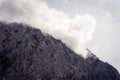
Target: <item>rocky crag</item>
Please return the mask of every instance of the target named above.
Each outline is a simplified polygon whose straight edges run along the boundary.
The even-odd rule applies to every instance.
[[[51,36],[49,35],[45,35],[38,29],[33,28],[26,25],[24,25],[20,23],[8,23],[0,22],[0,80],[120,80],[120,75],[116,69],[109,64],[100,60],[88,50],[89,54],[87,59],[85,59],[81,56],[76,54],[70,49],[60,40],[55,39]]]

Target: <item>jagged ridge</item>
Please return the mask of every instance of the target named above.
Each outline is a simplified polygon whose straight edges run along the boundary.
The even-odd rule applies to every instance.
[[[43,35],[43,33],[38,29],[32,28],[26,25],[24,25],[20,23],[11,23],[7,24],[2,22],[0,22],[0,80],[120,80],[120,76],[117,70],[113,67],[107,63],[105,63],[100,60],[93,55],[92,57],[90,56],[86,59],[85,59],[79,55],[75,54],[72,50],[66,47],[66,45],[59,40],[54,39],[54,38],[49,35]]]

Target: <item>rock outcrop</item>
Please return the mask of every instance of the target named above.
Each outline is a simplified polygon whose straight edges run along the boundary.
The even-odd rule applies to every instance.
[[[26,25],[24,25],[20,23],[6,23],[0,22],[0,80],[120,80],[120,75],[116,69],[109,64],[100,60],[94,55],[89,51],[89,54],[87,59],[85,59],[81,56],[76,54],[70,49],[60,40],[55,39],[49,35],[45,35],[38,29],[33,28]]]

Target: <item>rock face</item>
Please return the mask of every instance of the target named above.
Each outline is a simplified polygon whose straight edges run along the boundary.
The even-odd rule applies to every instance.
[[[120,75],[116,69],[107,63],[103,62],[100,60],[94,55],[89,51],[89,55],[91,55],[86,59],[85,59],[79,55],[75,54],[73,51],[66,47],[66,45],[59,40],[57,40],[52,37],[48,35],[45,36],[40,30],[32,28],[26,25],[15,23],[11,23],[7,24],[2,22],[0,22],[0,80],[120,80]]]

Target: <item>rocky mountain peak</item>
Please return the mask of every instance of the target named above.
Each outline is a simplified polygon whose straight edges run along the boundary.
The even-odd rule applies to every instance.
[[[58,40],[49,35],[44,35],[39,29],[33,28],[27,25],[23,25],[22,23],[6,23],[0,22],[0,80],[120,80],[120,75],[116,69],[112,66],[109,64],[100,60],[88,49],[87,50],[89,54],[87,59],[84,59],[82,56],[78,55],[73,51],[67,47],[66,46],[61,40]]]

